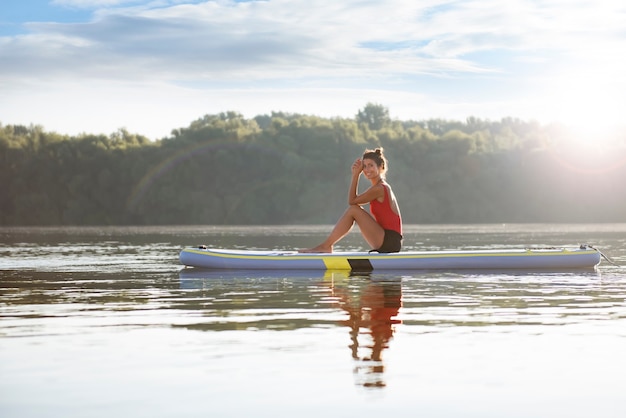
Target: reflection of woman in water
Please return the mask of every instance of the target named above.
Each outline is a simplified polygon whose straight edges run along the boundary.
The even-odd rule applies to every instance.
[[[345,289],[336,289],[340,295],[342,308],[349,313],[349,319],[343,323],[351,328],[352,352],[352,357],[365,363],[355,368],[355,375],[364,372],[361,384],[366,387],[384,387],[385,385],[382,374],[385,370],[382,361],[382,351],[386,348],[394,332],[394,325],[402,322],[393,318],[397,315],[402,304],[401,299],[401,282],[374,282],[370,281],[357,297],[353,298]],[[359,357],[359,350],[360,346],[358,338],[361,333],[361,328],[366,328],[365,335],[371,336],[371,344],[364,346],[371,349],[369,356]]]

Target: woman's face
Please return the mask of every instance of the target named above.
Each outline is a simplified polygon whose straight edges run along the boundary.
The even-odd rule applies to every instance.
[[[366,178],[368,179],[372,179],[377,177],[380,176],[380,168],[379,168],[374,160],[365,158],[364,160],[363,158],[363,172]]]

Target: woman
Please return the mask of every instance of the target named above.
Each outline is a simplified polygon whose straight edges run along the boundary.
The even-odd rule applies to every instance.
[[[361,159],[357,159],[352,165],[352,176],[348,196],[348,207],[324,242],[313,248],[299,251],[307,253],[332,253],[334,245],[350,231],[356,221],[364,238],[374,251],[382,253],[400,252],[402,240],[402,221],[398,205],[390,186],[385,181],[385,175],[387,168],[387,162],[381,147],[374,150],[366,150]],[[366,191],[359,195],[357,193],[359,179],[362,172],[372,185]],[[370,203],[370,214],[360,206]]]

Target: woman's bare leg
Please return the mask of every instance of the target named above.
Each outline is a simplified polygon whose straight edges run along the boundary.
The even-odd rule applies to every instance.
[[[364,238],[373,249],[378,248],[382,245],[384,238],[384,230],[374,219],[371,215],[358,205],[350,205],[339,219],[331,232],[324,242],[315,247],[299,251],[305,253],[329,253],[333,251],[334,244],[343,238],[352,228],[355,222],[359,227]]]

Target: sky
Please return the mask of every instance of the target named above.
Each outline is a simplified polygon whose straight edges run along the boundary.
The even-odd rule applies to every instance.
[[[438,118],[464,121],[469,116],[492,120],[510,117],[546,123],[559,122],[594,135],[622,125],[626,108],[626,2],[611,0],[317,0],[212,1],[158,0],[0,0],[0,124],[42,125],[46,130],[75,136],[81,133],[110,134],[122,128],[157,140],[207,114],[235,111],[249,118],[277,111],[331,117],[352,117],[369,102],[386,106],[392,119],[415,120]]]

